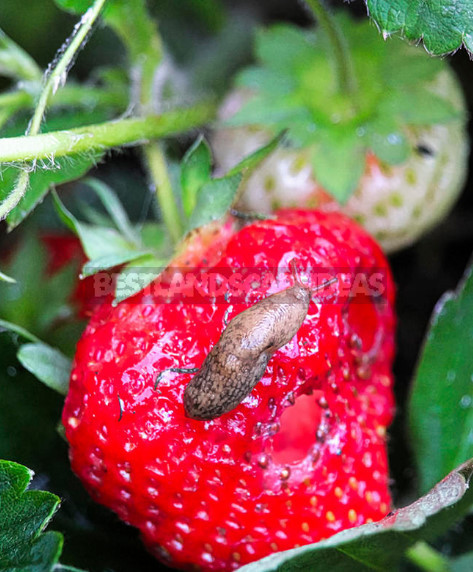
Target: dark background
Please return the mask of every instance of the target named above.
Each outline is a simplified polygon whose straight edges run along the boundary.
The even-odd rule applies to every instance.
[[[66,534],[62,562],[96,571],[159,570],[159,565],[143,549],[135,530],[122,524],[113,514],[92,502],[68,467],[66,445],[58,435],[55,428],[60,416],[62,400],[21,369],[15,359],[15,348],[6,334],[0,334],[0,457],[23,463],[36,471],[34,486],[50,490],[63,498],[63,504],[51,527]],[[389,445],[395,505],[399,506],[412,500],[415,475],[406,428],[406,401],[418,354],[434,306],[444,292],[457,286],[473,250],[473,178],[470,174],[461,198],[446,220],[417,244],[390,258],[397,287],[398,341],[395,368],[398,413],[390,432]],[[195,57],[200,63],[199,79],[204,86],[221,93],[230,87],[229,77],[236,68],[250,59],[252,27],[254,23],[287,20],[307,25],[311,22],[301,4],[286,0],[264,1],[255,6],[252,0],[240,0],[223,3],[226,9],[211,5],[207,12],[199,11],[197,0],[163,0],[150,3],[155,13],[161,16],[161,31],[173,49],[174,58],[184,66],[195,45],[202,46]],[[2,0],[0,4],[0,27],[45,67],[74,26],[77,19],[58,10],[51,0]],[[99,167],[98,174],[110,181],[119,192],[132,216],[143,217],[142,205],[146,200],[146,192],[127,193],[127,184],[139,187],[142,174],[134,152],[129,151]],[[88,77],[94,67],[114,63],[124,57],[113,32],[99,27],[78,59],[71,76],[82,80]],[[473,63],[462,49],[449,59],[463,85],[471,115],[473,107]],[[437,544],[447,553],[472,548],[473,521],[471,517]],[[34,217],[36,225],[57,225],[47,201]],[[365,18],[366,12],[362,1],[348,5],[332,1],[333,6],[349,10]],[[213,36],[226,37],[226,51],[215,54]],[[0,241],[9,246],[19,236],[17,231],[7,239],[2,231]]]

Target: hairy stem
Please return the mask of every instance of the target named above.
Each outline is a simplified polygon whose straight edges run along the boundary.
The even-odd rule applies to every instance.
[[[86,12],[82,18],[81,24],[55,66],[49,74],[40,96],[38,103],[36,107],[27,134],[36,135],[39,131],[46,107],[51,96],[56,90],[58,86],[64,83],[69,68],[72,62],[74,57],[85,41],[87,36],[92,28],[104,5],[107,0],[96,0],[90,9]]]
[[[338,80],[339,90],[348,95],[352,95],[356,92],[357,84],[349,49],[341,32],[335,20],[331,14],[324,6],[322,0],[305,0],[307,5],[320,25],[325,31],[328,36],[333,47],[333,54]]]
[[[129,99],[127,93],[113,88],[104,88],[73,85],[69,86],[65,86],[62,90],[58,91],[50,102],[50,106],[55,107],[69,106],[74,107],[112,107],[120,109],[126,109]],[[14,108],[15,110],[28,108],[33,106],[35,100],[33,95],[27,91],[19,90],[17,91],[0,94],[0,110],[6,108]]]
[[[94,109],[98,108],[113,109],[121,111],[126,109],[129,99],[125,92],[110,88],[104,88],[72,86],[67,86],[59,91],[50,102],[50,107],[55,108],[63,106],[89,108]],[[18,90],[18,91],[0,94],[0,128],[17,113],[23,110],[34,107],[35,97],[30,92]]]
[[[406,552],[407,558],[419,568],[427,572],[448,572],[450,569],[448,562],[441,554],[426,543],[422,541],[419,541]]]
[[[83,16],[80,23],[54,67],[46,73],[46,80],[41,93],[30,123],[26,132],[26,136],[36,136],[39,132],[45,111],[49,100],[52,94],[56,91],[58,87],[64,83],[69,69],[73,61],[75,55],[83,44],[99,15],[106,1],[107,0],[95,0],[94,4]],[[3,220],[8,214],[20,201],[26,193],[29,183],[29,174],[25,169],[19,173],[14,189],[0,205],[0,220]]]
[[[177,242],[181,237],[183,230],[183,226],[180,213],[175,199],[168,171],[165,157],[161,147],[158,143],[153,143],[145,145],[143,149],[149,171],[156,190],[157,197],[163,219],[170,236],[173,242]]]
[[[215,104],[207,102],[184,109],[180,109],[157,115],[112,121],[66,130],[56,131],[38,135],[4,138],[0,139],[0,163],[32,161],[38,159],[48,159],[81,153],[103,151],[117,146],[139,144],[151,139],[173,135],[203,125],[213,118],[215,113]]]

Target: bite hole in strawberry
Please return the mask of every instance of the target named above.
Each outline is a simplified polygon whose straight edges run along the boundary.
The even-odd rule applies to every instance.
[[[295,400],[294,405],[287,407],[282,414],[280,420],[280,429],[277,434],[273,437],[272,442],[273,451],[272,455],[273,461],[281,465],[298,463],[304,459],[314,445],[316,438],[317,430],[320,424],[322,416],[322,409],[318,403],[314,393],[310,395],[306,394],[298,396]]]

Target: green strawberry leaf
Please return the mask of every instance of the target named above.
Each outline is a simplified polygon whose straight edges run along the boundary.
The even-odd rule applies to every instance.
[[[445,54],[456,50],[463,45],[469,52],[473,52],[473,13],[470,0],[398,0],[367,0],[367,5],[370,15],[376,22],[385,35],[391,34],[399,31],[408,39],[414,41],[422,40],[427,50],[431,53],[437,55]]]
[[[320,184],[325,188],[330,190],[331,193],[342,205],[347,201],[356,188],[358,181],[365,169],[363,144],[350,135],[339,134],[338,138],[327,138],[313,149],[311,156],[311,162],[315,176]]]
[[[0,459],[0,545],[2,549],[0,553],[0,569],[12,572],[50,572],[58,561],[62,549],[63,539],[61,534],[56,532],[43,532],[53,515],[59,507],[60,499],[51,493],[42,491],[26,491],[34,473],[21,465]]]
[[[40,82],[42,77],[42,71],[31,57],[0,29],[0,75],[6,76],[18,80],[23,80],[36,82]]]
[[[25,369],[26,369],[47,386],[63,395],[67,395],[71,368],[71,360],[65,356],[58,350],[43,343],[29,343],[21,346],[17,354],[18,359]]]
[[[284,130],[265,145],[259,148],[244,158],[226,173],[225,177],[227,178],[237,174],[242,173],[247,176],[256,168],[260,165],[260,163],[270,155],[281,143],[286,135]]]
[[[57,185],[77,179],[81,177],[90,170],[97,160],[89,157],[74,157],[60,158],[54,161],[53,168],[39,168],[30,174],[30,180],[28,190],[15,208],[11,211],[7,217],[8,228],[11,230],[17,226],[44,198],[50,189]],[[8,167],[3,171],[0,187],[0,202],[6,198],[14,186],[19,172],[18,168]]]
[[[471,334],[473,327],[473,264],[470,264],[462,281],[455,292],[447,292],[439,301],[434,311],[415,375],[409,407],[412,443],[418,467],[420,488],[423,492],[450,470],[473,455],[473,363],[471,359],[473,352],[473,338]]]
[[[181,175],[182,203],[184,212],[186,216],[190,216],[195,207],[197,195],[202,186],[210,180],[211,176],[211,163],[212,161],[210,148],[203,137],[199,137],[186,153],[181,164]]]
[[[294,26],[283,24],[277,24],[269,29],[259,31],[256,36],[255,47],[255,53],[258,59],[265,67],[278,73],[291,72],[302,67],[308,62],[312,61],[314,50],[314,36],[310,33],[304,32]]]
[[[70,300],[76,281],[78,264],[73,260],[57,271],[51,276],[48,271],[48,262],[44,246],[37,235],[27,234],[5,266],[8,274],[17,280],[14,284],[0,283],[0,317],[4,320],[16,324],[41,337],[48,337],[62,321],[72,315],[72,309]]]
[[[155,252],[162,253],[169,252],[169,247],[167,233],[163,224],[151,222],[145,222],[140,230],[140,236],[142,244],[147,248],[151,249]]]
[[[187,227],[187,232],[214,221],[221,219],[226,213],[233,202],[242,179],[242,174],[238,173],[231,176],[211,180],[202,187],[198,193],[195,207],[189,219]]]
[[[31,342],[37,343],[41,343],[39,339],[33,334],[24,328],[16,324],[0,319],[0,332],[6,331],[11,332]]]
[[[446,531],[470,509],[473,504],[473,487],[469,487],[469,482],[473,475],[473,459],[448,475],[424,496],[409,506],[399,509],[378,522],[343,531],[321,542],[277,553],[240,568],[240,572],[266,572],[306,570],[329,570],[333,572],[381,570],[396,570],[406,551],[420,541],[428,541],[434,539]]]
[[[68,390],[71,367],[71,360],[58,350],[40,341],[36,336],[20,326],[4,320],[0,320],[0,332],[7,331],[17,335],[21,338],[30,342],[19,346],[17,354],[17,358],[23,367],[48,387],[65,396]]]
[[[125,238],[132,243],[139,244],[139,236],[131,223],[127,213],[114,191],[110,187],[100,180],[92,178],[86,178],[83,183],[88,185],[95,191],[117,228]]]
[[[369,142],[369,146],[379,159],[389,164],[399,164],[405,161],[409,157],[411,150],[411,145],[403,132],[399,130],[396,123],[383,117],[379,123],[372,123],[367,130],[366,136]]]
[[[247,68],[240,72],[236,79],[236,86],[243,87],[264,93],[268,93],[282,97],[289,95],[295,89],[297,85],[295,80],[292,76],[273,69],[255,66]]]
[[[144,250],[128,251],[124,251],[121,252],[106,254],[100,257],[90,260],[82,267],[81,278],[85,278],[101,271],[128,263],[146,256],[151,253]]]
[[[223,126],[236,127],[248,125],[260,125],[271,124],[274,130],[282,131],[283,129],[288,128],[295,122],[308,123],[312,123],[312,119],[309,112],[302,105],[298,105],[297,102],[291,103],[285,95],[272,99],[268,99],[262,95],[253,97],[244,105],[240,111],[223,122]]]
[[[412,88],[396,95],[395,97],[387,97],[379,107],[379,112],[381,116],[400,120],[410,125],[427,125],[439,123],[445,123],[458,118],[462,115],[461,111],[455,108],[451,103],[440,97],[428,91],[417,88]]]
[[[220,219],[226,214],[233,203],[237,194],[239,186],[244,176],[246,176],[277,148],[284,136],[284,133],[280,133],[268,143],[242,159],[239,163],[229,170],[223,177],[210,179],[201,186],[197,191],[194,200],[195,204],[189,218],[186,230],[187,232],[209,223]]]
[[[96,226],[81,222],[68,210],[59,198],[55,190],[53,193],[53,199],[56,210],[63,222],[79,237],[85,253],[90,260],[101,259],[105,256],[119,255],[120,257],[125,252],[129,252],[135,250],[135,245],[129,241],[119,232],[113,228]]]
[[[144,289],[155,280],[168,264],[169,259],[160,259],[150,253],[136,260],[126,266],[120,273],[117,278],[113,305],[116,305]]]

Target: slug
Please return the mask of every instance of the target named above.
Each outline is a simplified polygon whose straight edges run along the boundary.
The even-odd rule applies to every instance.
[[[187,385],[184,394],[184,406],[187,417],[199,420],[212,420],[234,409],[252,390],[264,374],[268,363],[275,352],[290,341],[299,329],[307,314],[312,294],[311,289],[297,282],[294,286],[269,296],[236,316],[228,323],[219,340],[207,356],[198,372]],[[333,279],[323,284],[323,288],[337,279]]]

